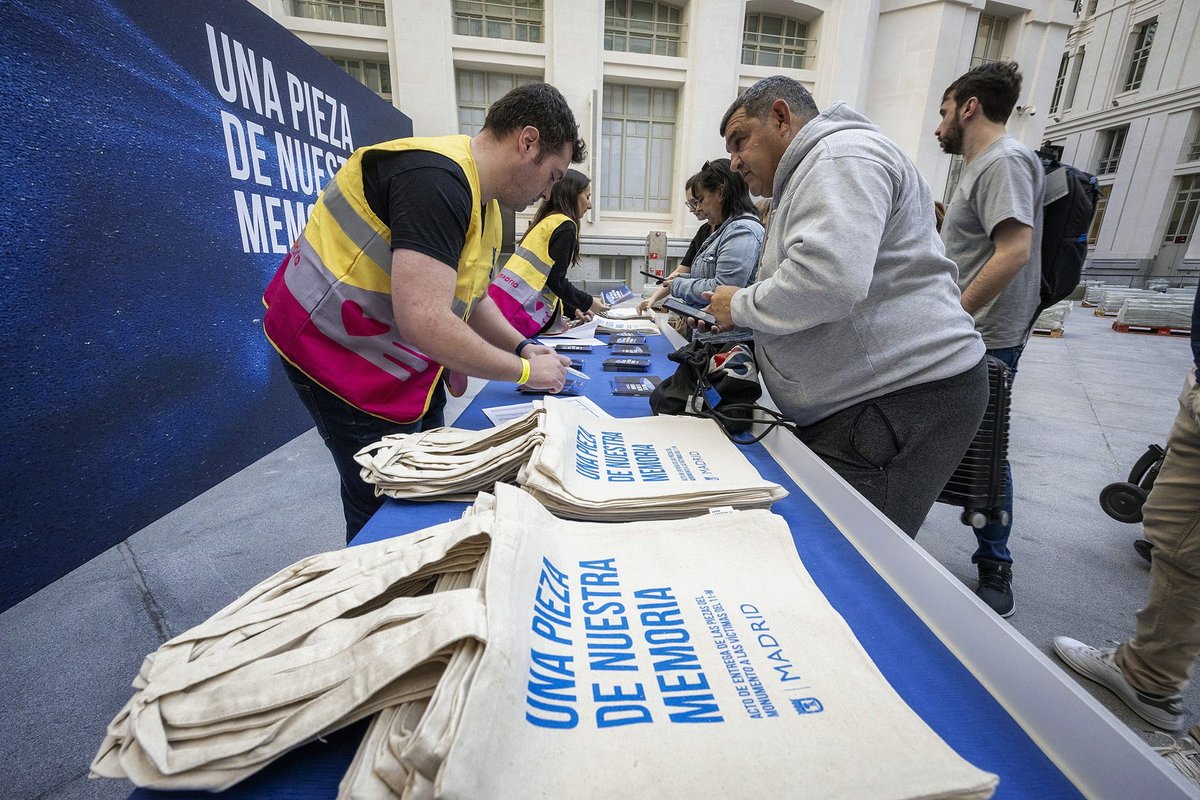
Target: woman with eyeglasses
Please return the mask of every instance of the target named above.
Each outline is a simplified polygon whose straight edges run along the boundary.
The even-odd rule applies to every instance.
[[[688,274],[673,277],[661,290],[698,309],[708,304],[701,294],[722,285],[745,287],[753,281],[764,236],[764,229],[743,178],[731,169],[729,159],[717,159],[706,163],[696,177],[694,191],[699,207],[712,229],[699,247]],[[720,343],[752,340],[752,333],[743,327],[718,333],[696,331],[694,338],[707,342]]]
[[[642,314],[653,305],[657,305],[670,294],[668,282],[676,277],[689,274],[691,265],[701,245],[711,232],[713,227],[706,221],[705,212],[701,209],[699,199],[695,194],[695,185],[700,173],[696,173],[688,178],[685,184],[685,203],[687,207],[702,224],[695,234],[678,266],[663,279],[663,283],[650,298],[643,299],[637,307],[638,313]]]
[[[489,295],[514,327],[525,336],[535,336],[553,327],[560,317],[570,320],[590,320],[594,314],[608,310],[609,306],[573,285],[566,276],[569,267],[579,263],[579,221],[592,206],[590,179],[578,170],[568,169],[562,178],[554,184],[547,199],[542,202],[517,248],[488,288]]]

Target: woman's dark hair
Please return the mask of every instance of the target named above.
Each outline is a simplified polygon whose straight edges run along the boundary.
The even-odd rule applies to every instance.
[[[726,221],[743,214],[758,215],[758,210],[754,205],[750,197],[747,185],[741,175],[731,169],[731,162],[727,157],[706,162],[696,177],[695,188],[703,189],[708,193],[722,192],[722,219]]]
[[[700,176],[699,172],[689,176],[685,182],[685,193],[691,193],[694,189]]]
[[[567,169],[562,178],[553,184],[548,199],[543,201],[537,210],[530,224],[531,229],[551,214],[560,213],[570,218],[576,225],[575,246],[572,263],[577,265],[580,257],[580,237],[578,231],[580,219],[578,208],[578,197],[590,186],[590,178],[575,169]]]

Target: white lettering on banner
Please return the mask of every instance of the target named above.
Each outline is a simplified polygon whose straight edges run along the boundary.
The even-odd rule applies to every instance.
[[[269,253],[283,254],[288,251],[288,244],[278,237],[286,221],[290,233],[292,222],[288,201],[283,201],[276,197],[250,193],[235,190],[233,193],[244,253]],[[282,223],[278,218],[278,210],[282,206],[285,212],[285,219]],[[303,214],[302,204],[297,202],[296,215]]]
[[[249,178],[250,168],[244,132],[239,119],[226,111],[221,111],[221,118],[230,175],[234,180],[245,180]]]
[[[280,88],[272,60],[257,55],[251,47],[206,23],[205,29],[214,86],[220,99],[261,118],[262,122],[246,120],[223,108],[219,114],[230,176],[237,181],[253,180],[258,185],[301,194],[314,201],[328,178],[333,178],[354,148],[348,108],[334,96],[285,71],[289,115],[285,115]],[[314,204],[302,199],[235,192],[235,210],[245,253],[285,253],[301,232]],[[278,183],[265,169],[273,145]],[[286,126],[289,122],[294,135],[266,128],[265,124]],[[324,148],[301,138],[305,135],[329,146]],[[279,236],[285,234],[288,240],[281,243]]]

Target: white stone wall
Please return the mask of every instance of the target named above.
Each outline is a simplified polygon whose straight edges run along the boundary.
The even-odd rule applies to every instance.
[[[386,28],[313,21],[289,16],[290,0],[252,0],[311,45],[328,54],[389,60],[395,104],[413,119],[417,136],[457,132],[455,67],[540,75],[563,91],[581,125],[591,153],[582,168],[594,177],[601,175],[600,124],[604,81],[675,88],[679,94],[673,169],[678,201],[667,214],[594,211],[583,225],[585,261],[577,271],[580,279],[598,279],[597,254],[644,255],[644,237],[649,230],[667,230],[673,256],[681,254],[698,225],[682,203],[682,184],[705,160],[726,155],[718,130],[722,115],[739,90],[768,75],[783,71],[810,87],[820,108],[840,99],[866,113],[912,157],[940,197],[950,163],[933,138],[943,88],[968,68],[980,13],[998,14],[1010,18],[1003,56],[1020,61],[1028,95],[1020,104],[1038,109],[1037,115],[1014,115],[1010,128],[1032,147],[1040,144],[1063,43],[1074,20],[1071,0],[1011,0],[1001,5],[978,0],[696,0],[680,3],[686,25],[686,53],[681,57],[647,56],[603,50],[603,3],[599,0],[546,0],[544,43],[528,43],[454,35],[450,0],[389,0]],[[808,20],[810,38],[817,39],[817,56],[810,68],[790,71],[741,64],[743,18],[748,11]],[[524,231],[526,215],[518,217],[517,232]],[[634,262],[634,289],[640,281]]]
[[[1068,53],[1085,46],[1087,54],[1072,108],[1061,109],[1044,134],[1047,139],[1064,147],[1064,160],[1092,173],[1096,171],[1105,129],[1130,125],[1117,173],[1098,177],[1101,184],[1113,189],[1089,264],[1089,274],[1096,277],[1111,275],[1137,283],[1148,275],[1166,274],[1155,268],[1174,201],[1177,177],[1200,172],[1200,161],[1185,162],[1187,149],[1196,134],[1196,114],[1200,106],[1200,4],[1191,0],[1100,0],[1096,13],[1078,20],[1065,45]],[[1158,28],[1140,88],[1123,92],[1136,26],[1157,16]],[[1194,231],[1181,267],[1170,274],[1178,282],[1193,282],[1200,269],[1200,247]]]

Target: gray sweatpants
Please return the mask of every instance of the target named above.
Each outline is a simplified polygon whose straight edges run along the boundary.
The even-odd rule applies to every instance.
[[[797,432],[798,437],[851,485],[902,530],[914,538],[935,500],[960,462],[980,426],[989,399],[987,360],[981,360],[978,365],[957,376],[904,389],[851,406]]]

